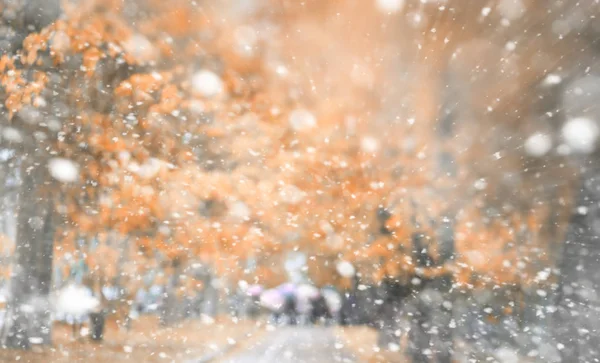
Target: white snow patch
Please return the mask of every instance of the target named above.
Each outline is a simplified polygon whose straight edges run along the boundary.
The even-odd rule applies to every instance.
[[[141,34],[134,34],[129,38],[122,44],[123,48],[135,58],[141,61],[149,61],[153,59],[156,53],[156,49],[153,45],[148,38]]]
[[[548,74],[545,78],[543,82],[543,84],[547,86],[556,85],[560,84],[562,82],[562,78],[560,75],[554,74]]]
[[[99,300],[92,295],[91,290],[82,286],[71,284],[59,291],[57,300],[55,306],[57,313],[79,317],[87,315],[99,306]]]
[[[385,13],[395,13],[400,11],[403,9],[405,2],[404,0],[376,0],[375,3],[378,10]]]
[[[308,130],[313,128],[317,125],[317,121],[315,116],[309,111],[305,109],[299,108],[291,112],[289,116],[289,121],[288,119],[290,125],[295,131],[299,131]]]
[[[476,250],[472,250],[464,253],[465,258],[467,263],[468,264],[472,266],[475,265],[481,265],[485,263],[486,263],[486,259],[484,255],[480,252]]]
[[[474,184],[475,189],[480,190],[484,190],[487,186],[487,181],[483,178],[476,180]]]
[[[229,211],[230,216],[234,218],[234,219],[243,220],[248,220],[248,217],[249,219],[251,213],[250,209],[247,205],[247,204],[242,201],[236,201],[230,206]]]
[[[121,164],[122,165],[126,165],[130,162],[131,158],[131,153],[127,151],[122,151],[118,153],[117,158]]]
[[[581,153],[591,153],[595,148],[598,137],[600,133],[600,130],[595,121],[588,118],[578,117],[570,120],[563,126],[562,131],[563,138],[569,147],[574,151]]]
[[[550,276],[550,271],[549,269],[545,269],[545,270],[540,271],[536,274],[535,281],[546,281]]]
[[[43,338],[39,337],[30,337],[29,340],[30,343],[35,345],[42,344],[43,342]]]
[[[354,267],[350,262],[346,261],[339,261],[336,265],[336,269],[339,274],[344,277],[349,277],[347,278],[354,276],[355,272],[356,272]]]
[[[521,360],[517,352],[509,348],[503,347],[496,350],[495,355],[499,362],[504,363],[517,363]]]
[[[33,134],[34,139],[37,141],[43,141],[47,139],[47,135],[44,132],[40,131],[35,131]]]
[[[15,128],[11,127],[4,127],[2,131],[2,136],[5,141],[15,143],[20,143],[23,141],[23,137],[20,131]]]
[[[503,17],[509,20],[515,20],[519,18],[524,14],[525,10],[525,6],[521,0],[500,0],[497,6],[498,10]]]
[[[368,153],[375,153],[378,151],[379,147],[379,143],[377,139],[373,137],[368,136],[361,138],[361,148],[363,152]]]
[[[240,280],[239,282],[238,280],[238,288],[243,292],[247,291],[247,290],[249,286],[248,282],[244,280]]]
[[[388,349],[392,352],[396,352],[400,351],[400,345],[395,343],[389,343],[388,345]]]
[[[336,313],[340,311],[342,304],[342,300],[340,294],[339,295],[336,291],[329,289],[323,289],[322,294],[326,301],[328,306],[330,309],[332,313]]]
[[[201,314],[201,322],[205,325],[211,325],[215,323],[215,319],[210,316],[205,314]]]
[[[540,157],[546,154],[552,147],[552,140],[550,136],[545,134],[539,133],[534,133],[525,141],[524,148],[527,154],[536,157]]]
[[[51,176],[57,180],[61,182],[68,183],[73,182],[77,180],[79,176],[79,167],[76,163],[71,160],[63,158],[53,158],[48,162],[48,166]]]
[[[319,223],[320,230],[327,234],[332,234],[336,231],[335,230],[331,224],[327,221],[325,220],[321,220]]]
[[[53,36],[52,36],[50,45],[51,49],[57,52],[64,53],[68,51],[71,45],[70,38],[68,34],[61,30],[57,30],[59,31],[54,32]]]
[[[52,118],[48,120],[47,119],[46,123],[49,130],[55,132],[59,132],[62,127],[62,126],[61,122],[57,119]]]
[[[129,171],[137,175],[141,178],[148,180],[156,176],[159,172],[163,163],[161,160],[154,158],[150,158],[146,161],[140,165],[132,161],[128,166],[128,171]]]
[[[34,230],[38,230],[42,228],[44,224],[44,219],[38,216],[34,217],[32,217],[28,219],[28,223]]]
[[[209,98],[217,95],[223,91],[224,87],[223,81],[221,79],[217,74],[211,71],[207,70],[201,70],[192,75],[192,87],[194,92],[201,96]]]
[[[24,313],[30,314],[36,311],[33,305],[29,304],[23,304],[19,306],[19,310]]]
[[[32,125],[36,125],[43,121],[43,116],[40,111],[36,108],[32,106],[26,106],[19,110],[18,113],[19,117],[25,122]]]
[[[285,185],[279,192],[281,198],[285,203],[292,204],[297,204],[301,202],[305,198],[306,194],[305,192],[301,190],[297,187],[293,185]]]
[[[517,43],[513,41],[510,41],[505,44],[505,49],[508,51],[514,51],[516,48]]]
[[[282,77],[286,76],[290,73],[289,72],[288,68],[284,65],[280,64],[275,67],[275,70],[276,74]]]

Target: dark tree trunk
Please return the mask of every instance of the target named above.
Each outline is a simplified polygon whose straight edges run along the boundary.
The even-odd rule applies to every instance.
[[[161,311],[161,324],[165,326],[170,326],[182,320],[183,316],[182,301],[177,296],[176,291],[179,285],[179,281],[182,273],[182,268],[180,260],[174,260],[172,263],[173,274],[170,279],[165,288],[165,299]]]
[[[0,34],[0,53],[11,53],[16,51],[22,47],[22,42],[29,33],[39,30],[55,21],[60,16],[61,12],[60,0],[1,0],[0,4],[3,10],[0,22],[7,26]]]
[[[417,289],[413,288],[412,296],[407,303],[410,319],[411,329],[409,333],[409,351],[413,363],[430,362],[451,363],[454,350],[453,344],[452,305],[449,306],[443,302],[453,300],[450,292],[453,284],[452,277],[449,273],[435,277],[427,278],[420,275],[416,276],[420,281]],[[443,235],[446,246],[443,246],[441,259],[437,261],[431,256],[427,246],[423,241],[424,235],[415,232],[412,237],[413,247],[413,254],[418,266],[425,269],[435,266],[440,266],[448,260],[453,258],[454,252],[451,226],[444,226],[451,230]]]
[[[52,273],[53,229],[52,223],[53,207],[48,198],[43,197],[41,191],[46,185],[49,177],[45,163],[26,162],[22,166],[21,178],[22,182],[19,200],[15,257],[11,280],[11,295],[9,303],[6,324],[2,329],[1,343],[6,347],[28,349],[31,343],[40,344],[51,344],[51,322],[49,296]],[[61,13],[60,0],[1,0],[2,12],[0,19],[0,54],[12,54],[21,49],[23,40],[31,33],[39,30],[57,20]],[[26,145],[22,151],[25,158],[33,160],[38,152],[35,141],[27,140]]]
[[[207,272],[204,277],[203,304],[201,309],[201,313],[213,318],[217,316],[218,312],[219,292],[214,286],[214,277],[212,272]]]
[[[567,232],[560,263],[560,276],[557,307],[554,326],[556,343],[565,347],[560,351],[564,362],[594,362],[600,354],[600,336],[598,332],[600,328],[600,189],[600,170],[588,170],[583,173],[579,194]]]
[[[51,344],[51,320],[49,298],[52,275],[53,241],[53,223],[52,218],[54,210],[51,200],[42,194],[42,189],[47,187],[48,173],[45,165],[30,165],[24,164],[22,172],[22,189],[19,198],[17,236],[14,265],[11,282],[11,296],[8,312],[7,328],[5,332],[4,343],[7,347],[27,349],[31,343],[42,344]]]

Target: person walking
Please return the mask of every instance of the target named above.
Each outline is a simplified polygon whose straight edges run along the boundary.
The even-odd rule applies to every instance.
[[[297,318],[298,314],[297,307],[297,300],[295,295],[291,294],[290,294],[285,297],[283,312],[283,314],[286,316],[288,324],[292,325],[296,325],[297,323]]]
[[[312,305],[311,314],[311,323],[315,324],[319,322],[323,322],[327,324],[332,318],[332,315],[330,311],[326,300],[320,292],[316,297],[311,300],[311,307]]]

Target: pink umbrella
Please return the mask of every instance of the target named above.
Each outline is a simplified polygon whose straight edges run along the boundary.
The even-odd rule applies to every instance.
[[[263,292],[260,297],[260,304],[264,307],[272,311],[280,311],[284,305],[285,299],[284,295],[276,289],[270,289]]]
[[[297,287],[296,293],[297,297],[303,299],[308,300],[316,298],[319,296],[319,289],[312,285],[307,284],[303,284]]]
[[[249,296],[259,296],[264,290],[264,289],[261,285],[255,284],[249,286],[246,292]]]
[[[294,284],[290,283],[286,283],[281,285],[276,289],[284,295],[288,296],[289,295],[294,295],[296,292],[296,287]]]

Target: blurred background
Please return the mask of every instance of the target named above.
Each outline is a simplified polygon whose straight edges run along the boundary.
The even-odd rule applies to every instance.
[[[600,108],[600,3],[596,0],[419,0],[169,0],[3,0],[0,4],[0,306],[0,359],[36,362],[111,359],[119,361],[384,362],[592,362],[598,360],[600,318],[600,244]]]

